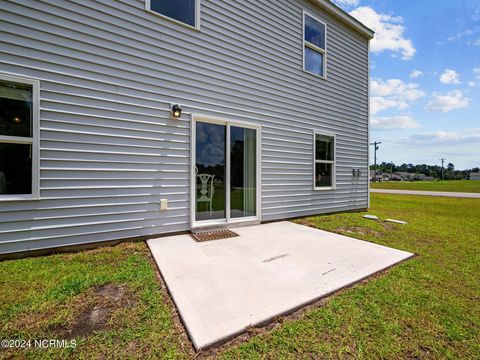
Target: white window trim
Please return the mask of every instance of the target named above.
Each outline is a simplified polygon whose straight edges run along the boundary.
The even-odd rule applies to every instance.
[[[337,149],[336,134],[323,131],[314,131],[313,134],[313,188],[315,191],[320,190],[320,191],[329,190],[336,190],[336,169]],[[334,145],[334,161],[324,160],[316,160],[316,135],[321,135],[326,136],[333,137]],[[328,186],[316,187],[316,170],[315,168],[317,163],[321,163],[332,164],[332,186]]]
[[[328,46],[327,41],[328,35],[327,37],[328,28],[327,24],[311,13],[304,10],[303,13],[302,43],[303,65],[303,70],[304,72],[317,77],[326,81],[327,77],[327,52]],[[323,24],[325,28],[325,50],[305,40],[305,23],[306,15],[310,16],[317,21]],[[306,46],[310,48],[315,51],[319,52],[323,54],[323,76],[320,75],[307,70],[306,71],[305,64],[305,48]]]
[[[32,144],[32,194],[18,195],[0,195],[0,201],[34,200],[39,199],[39,130],[40,108],[39,104],[40,94],[40,84],[39,80],[18,76],[14,74],[0,73],[0,80],[8,81],[30,85],[32,86],[32,137],[1,136],[0,137],[0,142],[3,143],[28,144]]]
[[[195,26],[191,26],[191,25],[180,21],[159,13],[155,11],[151,10],[151,0],[145,0],[145,7],[146,11],[161,18],[168,20],[176,24],[178,24],[185,27],[199,31],[200,31],[201,11],[201,0],[195,0]]]

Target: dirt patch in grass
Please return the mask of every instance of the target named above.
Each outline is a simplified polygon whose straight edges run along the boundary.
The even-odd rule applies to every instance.
[[[394,224],[396,223],[382,221],[382,222],[379,223],[387,230],[397,230],[399,226],[399,224]]]
[[[385,236],[385,232],[393,231],[398,229],[398,225],[390,222],[378,221],[377,223],[381,225],[386,231],[381,231],[373,229],[369,227],[357,226],[340,226],[328,231],[330,231],[344,235],[354,235],[367,236],[380,237]],[[294,222],[298,224],[318,229],[320,227],[312,221],[307,218],[303,218],[297,219]],[[327,217],[322,217],[322,224],[324,224]]]
[[[308,218],[299,218],[301,219],[296,219],[295,218],[294,223],[310,227],[314,228],[318,228],[318,227],[314,225],[311,221],[308,220]]]
[[[113,328],[111,321],[113,316],[117,311],[134,306],[139,301],[128,291],[126,284],[107,284],[102,286],[90,288],[63,304],[33,313],[28,313],[18,318],[11,323],[12,328],[23,329],[27,332],[38,336],[54,334],[60,338],[71,339],[77,337],[88,337],[99,331]]]
[[[368,236],[381,236],[385,235],[381,232],[370,228],[368,228],[357,226],[353,226],[349,227],[338,227],[333,231],[340,234],[354,234]]]
[[[95,307],[95,308],[87,312],[80,315],[77,322],[71,330],[65,332],[68,338],[83,337],[87,337],[93,334],[97,331],[106,329],[108,324],[108,317],[111,313],[111,309],[102,307]]]
[[[61,330],[59,334],[67,338],[84,337],[92,335],[97,331],[109,329],[109,322],[114,312],[120,309],[133,306],[137,301],[131,298],[126,290],[126,285],[120,285],[108,284],[103,286],[96,288],[94,292],[96,296],[94,296],[97,301],[80,313],[71,329],[65,329],[63,326],[53,330]]]
[[[126,289],[125,285],[118,285],[108,284],[106,285],[98,287],[96,291],[97,294],[106,298],[109,298],[116,301],[121,301],[125,298],[126,294]]]

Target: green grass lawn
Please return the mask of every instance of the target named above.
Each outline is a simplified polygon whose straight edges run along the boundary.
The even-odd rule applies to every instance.
[[[226,359],[295,358],[433,358],[467,359],[480,358],[480,239],[480,202],[476,199],[465,199],[376,194],[372,194],[372,214],[409,221],[406,226],[361,219],[362,213],[348,213],[305,218],[297,221],[305,224],[416,253],[417,257],[394,267],[385,273],[343,291],[327,300],[323,306],[311,307],[292,316],[281,319],[271,328],[251,331],[252,336],[246,340],[225,345],[203,355]],[[0,262],[0,338],[68,338],[72,332],[77,335],[78,346],[74,349],[29,350],[20,353],[28,358],[139,358],[190,358],[194,355],[180,328],[176,325],[173,308],[166,292],[159,284],[146,246],[142,243],[128,243],[117,246],[78,253]],[[101,308],[107,315],[95,331],[85,326],[85,319]],[[0,358],[19,354],[19,350],[0,350]],[[105,289],[116,290],[107,297]]]
[[[103,358],[188,358],[189,345],[179,335],[179,329],[175,327],[168,295],[160,286],[146,245],[140,242],[123,244],[74,254],[65,254],[10,261],[0,262],[0,339],[70,339],[69,331],[84,334],[75,338],[78,346],[74,349],[31,349],[23,352],[27,358],[36,359],[66,358],[72,356],[86,359]],[[111,286],[119,296],[119,302],[111,297],[103,296],[98,292],[106,285]],[[98,322],[87,321],[95,310],[105,312],[108,316]],[[0,358],[8,358],[12,355],[18,355],[19,351],[0,349]]]
[[[410,190],[436,191],[461,192],[480,193],[480,181],[462,180],[447,180],[443,181],[423,181],[407,182],[409,181],[402,182],[396,181],[388,182],[381,182],[371,183],[371,188],[376,189],[387,189]]]

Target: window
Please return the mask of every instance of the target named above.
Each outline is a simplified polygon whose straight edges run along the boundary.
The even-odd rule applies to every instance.
[[[314,188],[319,190],[322,189],[331,189],[335,188],[335,136],[331,135],[326,135],[315,133],[314,156]]]
[[[304,70],[311,73],[324,78],[326,77],[326,30],[327,32],[326,24],[318,20],[306,13],[304,13],[304,39],[303,43],[304,59]]]
[[[35,80],[26,79],[0,74],[0,200],[12,200],[38,197],[38,101],[39,83]]]
[[[199,29],[200,0],[146,0],[145,4],[147,10],[185,25],[187,25]]]

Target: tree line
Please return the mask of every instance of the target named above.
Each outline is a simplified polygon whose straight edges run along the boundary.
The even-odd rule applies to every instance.
[[[373,170],[377,169],[385,173],[405,172],[417,174],[423,174],[426,176],[431,176],[435,178],[442,178],[442,167],[438,165],[431,165],[423,164],[419,165],[409,164],[404,163],[404,164],[398,166],[393,163],[382,162],[381,164],[377,164],[377,167],[371,165],[370,169]],[[443,178],[446,180],[459,180],[467,178],[471,172],[478,172],[480,168],[476,167],[471,169],[459,170],[455,170],[455,167],[453,163],[448,163],[443,170]]]

